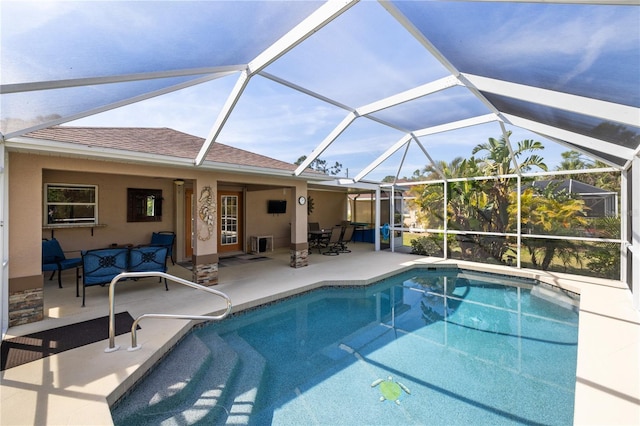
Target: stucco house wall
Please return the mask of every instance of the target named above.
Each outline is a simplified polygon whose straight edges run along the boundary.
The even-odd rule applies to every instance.
[[[176,198],[177,188],[172,181],[178,178],[185,180],[196,196],[203,184],[212,184],[215,193],[219,185],[239,188],[244,191],[245,227],[245,250],[250,250],[248,239],[251,235],[273,235],[275,248],[291,247],[305,249],[306,243],[307,206],[299,206],[296,200],[299,195],[307,195],[307,183],[302,180],[234,172],[232,165],[229,172],[218,172],[162,166],[87,159],[23,152],[8,152],[9,214],[9,313],[11,325],[42,319],[43,285],[53,285],[43,275],[41,269],[41,239],[55,236],[70,257],[78,257],[80,250],[106,247],[113,243],[134,245],[147,243],[153,231],[176,231],[180,242],[177,246],[184,249],[185,244],[190,244],[190,236],[184,236],[184,222],[178,223],[179,211],[187,201]],[[98,216],[100,224],[105,226],[66,229],[45,229],[44,208],[44,183],[92,184],[98,186]],[[126,215],[127,199],[127,188],[161,189],[164,198],[162,221],[128,223]],[[346,219],[346,196],[340,193],[323,192],[312,195],[315,201],[314,214],[324,218],[319,221],[328,226]],[[197,242],[197,254],[216,264],[218,258],[215,241]],[[271,215],[266,212],[267,199],[287,199],[287,214]],[[260,185],[271,189],[255,190]]]
[[[321,228],[329,228],[341,224],[341,221],[347,219],[347,211],[348,201],[346,192],[320,191],[315,190],[309,190],[309,196],[312,200],[313,206],[313,211],[308,216],[308,222],[315,222],[319,223]]]

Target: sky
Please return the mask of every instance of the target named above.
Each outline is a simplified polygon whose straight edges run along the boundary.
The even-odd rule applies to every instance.
[[[81,78],[246,64],[318,5],[310,2],[214,2],[182,2],[3,2],[2,84],[46,80],[53,78]],[[419,17],[412,23],[456,66],[467,72],[530,84],[541,81],[580,94],[584,91],[607,94],[614,101],[640,102],[628,89],[628,82],[640,81],[640,59],[628,53],[638,46],[638,35],[632,30],[638,9],[567,5],[476,3],[400,2],[397,7],[407,15]],[[375,101],[448,76],[450,71],[378,3],[363,0],[266,68],[266,72],[356,109]],[[289,162],[310,154],[348,114],[346,110],[257,75],[253,76],[216,141]],[[206,138],[238,77],[238,73],[67,123],[80,126],[167,127]],[[42,117],[52,113],[73,115],[167,85],[161,78],[147,81],[98,85],[15,95],[14,110],[2,105],[7,114]],[[375,114],[379,118],[416,130],[488,113],[486,106],[468,91],[457,86]],[[340,162],[344,173],[354,176],[406,133],[359,116],[320,157],[329,163]],[[474,146],[502,136],[499,124],[493,123],[420,138],[433,159],[448,162],[458,156],[469,157]],[[379,179],[388,175],[408,176],[430,162],[414,143],[405,157],[402,170],[398,171],[403,149],[366,178]],[[542,141],[546,149],[541,153],[550,169],[555,167],[567,149],[527,130],[507,125],[513,145],[524,138]],[[622,56],[626,66],[609,67]],[[606,71],[607,85],[600,84]],[[174,85],[186,78],[173,78]]]

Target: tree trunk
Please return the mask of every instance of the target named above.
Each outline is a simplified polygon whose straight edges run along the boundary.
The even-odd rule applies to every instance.
[[[545,250],[545,252],[543,260],[541,266],[542,270],[547,271],[554,257],[556,248],[554,245],[549,245]]]

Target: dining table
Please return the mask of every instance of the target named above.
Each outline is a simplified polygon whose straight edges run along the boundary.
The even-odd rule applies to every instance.
[[[328,243],[331,233],[331,229],[321,229],[317,230],[312,230],[308,231],[309,254],[313,248],[317,248],[320,254],[322,249],[328,247]]]

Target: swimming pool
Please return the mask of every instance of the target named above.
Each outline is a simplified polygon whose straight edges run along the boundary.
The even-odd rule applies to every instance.
[[[224,424],[229,414],[235,424],[403,424],[559,424],[572,424],[577,350],[578,322],[577,297],[556,292],[530,280],[452,269],[434,271],[415,269],[366,287],[331,287],[314,291],[233,316],[224,321],[195,330],[191,335],[217,351],[189,381],[190,395],[181,395],[165,406],[159,403],[163,390],[153,375],[169,376],[177,367],[164,365],[171,361],[172,354],[112,410],[115,424],[186,424],[205,419],[207,424]],[[225,381],[206,375],[227,368],[230,372]],[[189,355],[201,359],[193,349]],[[176,351],[175,359],[186,359]],[[196,398],[195,407],[188,400]]]

